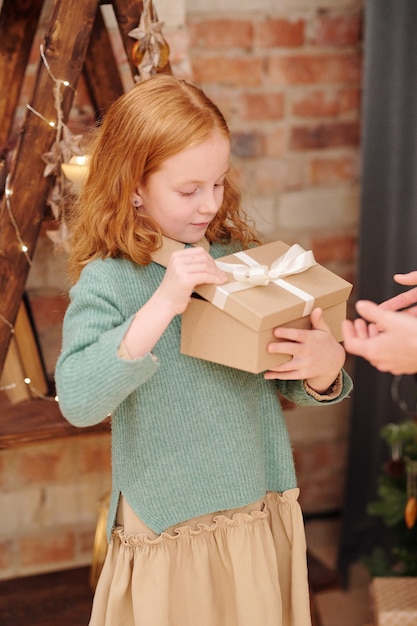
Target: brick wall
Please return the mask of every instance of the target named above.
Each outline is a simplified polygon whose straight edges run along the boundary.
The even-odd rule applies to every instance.
[[[0,579],[8,578],[84,565],[91,563],[92,549],[99,508],[99,500],[110,490],[110,440],[108,434],[86,435],[24,446],[0,452]]]
[[[233,154],[246,194],[246,204],[267,239],[280,238],[291,243],[297,241],[314,250],[318,260],[349,277],[354,270],[358,198],[359,116],[361,69],[361,22],[359,10],[345,9],[338,11],[315,10],[315,2],[304,2],[306,10],[302,12],[289,9],[276,14],[257,12],[242,12],[233,16],[189,12],[188,19],[191,64],[194,78],[225,111],[233,132]]]
[[[170,44],[173,72],[199,83],[224,111],[231,127],[233,160],[240,173],[247,212],[254,217],[266,240],[280,239],[312,249],[318,261],[354,283],[355,276],[360,148],[359,125],[362,54],[361,41],[362,2],[355,0],[212,0],[209,5],[202,0],[178,2],[155,1],[159,17],[166,22],[164,32]],[[90,562],[98,501],[110,485],[109,436],[101,435],[96,438],[82,436],[0,452],[0,578],[56,569]],[[294,408],[286,412],[302,494],[302,504],[306,513],[339,509],[342,505],[349,406],[348,400],[339,406],[305,410]],[[46,233],[46,223],[38,244],[27,287],[47,372],[51,378],[59,351],[62,319],[67,301],[67,286],[64,255],[55,250]],[[81,80],[69,122],[75,132],[80,132],[94,120],[85,87]],[[39,55],[39,46],[49,14],[45,11],[16,120],[17,128],[30,95]],[[132,83],[110,11],[106,12],[126,88]]]

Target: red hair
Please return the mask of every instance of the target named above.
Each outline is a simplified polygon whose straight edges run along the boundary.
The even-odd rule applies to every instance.
[[[72,279],[77,280],[84,265],[96,258],[125,257],[141,265],[150,264],[153,253],[161,244],[161,232],[158,224],[148,217],[138,214],[132,203],[132,194],[137,186],[146,184],[149,175],[158,170],[163,161],[189,147],[205,141],[216,130],[230,140],[230,132],[221,111],[200,89],[174,76],[160,74],[139,83],[110,106],[100,127],[92,131],[93,141],[88,177],[83,189],[66,216],[69,233],[69,268]],[[223,204],[207,230],[206,237],[211,242],[239,242],[245,247],[259,240],[241,207],[241,194],[231,172],[225,178]]]

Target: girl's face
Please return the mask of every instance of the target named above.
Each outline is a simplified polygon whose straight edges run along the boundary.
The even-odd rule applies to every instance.
[[[230,141],[216,130],[209,139],[197,145],[188,148],[165,160],[157,171],[150,175],[145,185],[137,188],[135,198],[139,200],[142,212],[156,220],[165,236],[178,241],[191,244],[196,243],[203,238],[208,226],[222,205],[224,190],[224,179],[229,169]]]

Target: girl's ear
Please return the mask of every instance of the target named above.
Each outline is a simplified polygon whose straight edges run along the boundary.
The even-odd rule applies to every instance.
[[[143,202],[140,194],[138,190],[135,190],[131,197],[132,203],[135,208],[139,208],[139,207],[143,206]]]

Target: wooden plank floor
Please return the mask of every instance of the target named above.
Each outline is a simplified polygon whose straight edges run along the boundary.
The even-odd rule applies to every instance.
[[[61,572],[57,572],[4,581],[0,581],[0,626],[87,626],[91,612],[92,592],[88,584],[89,568],[80,568]]]

